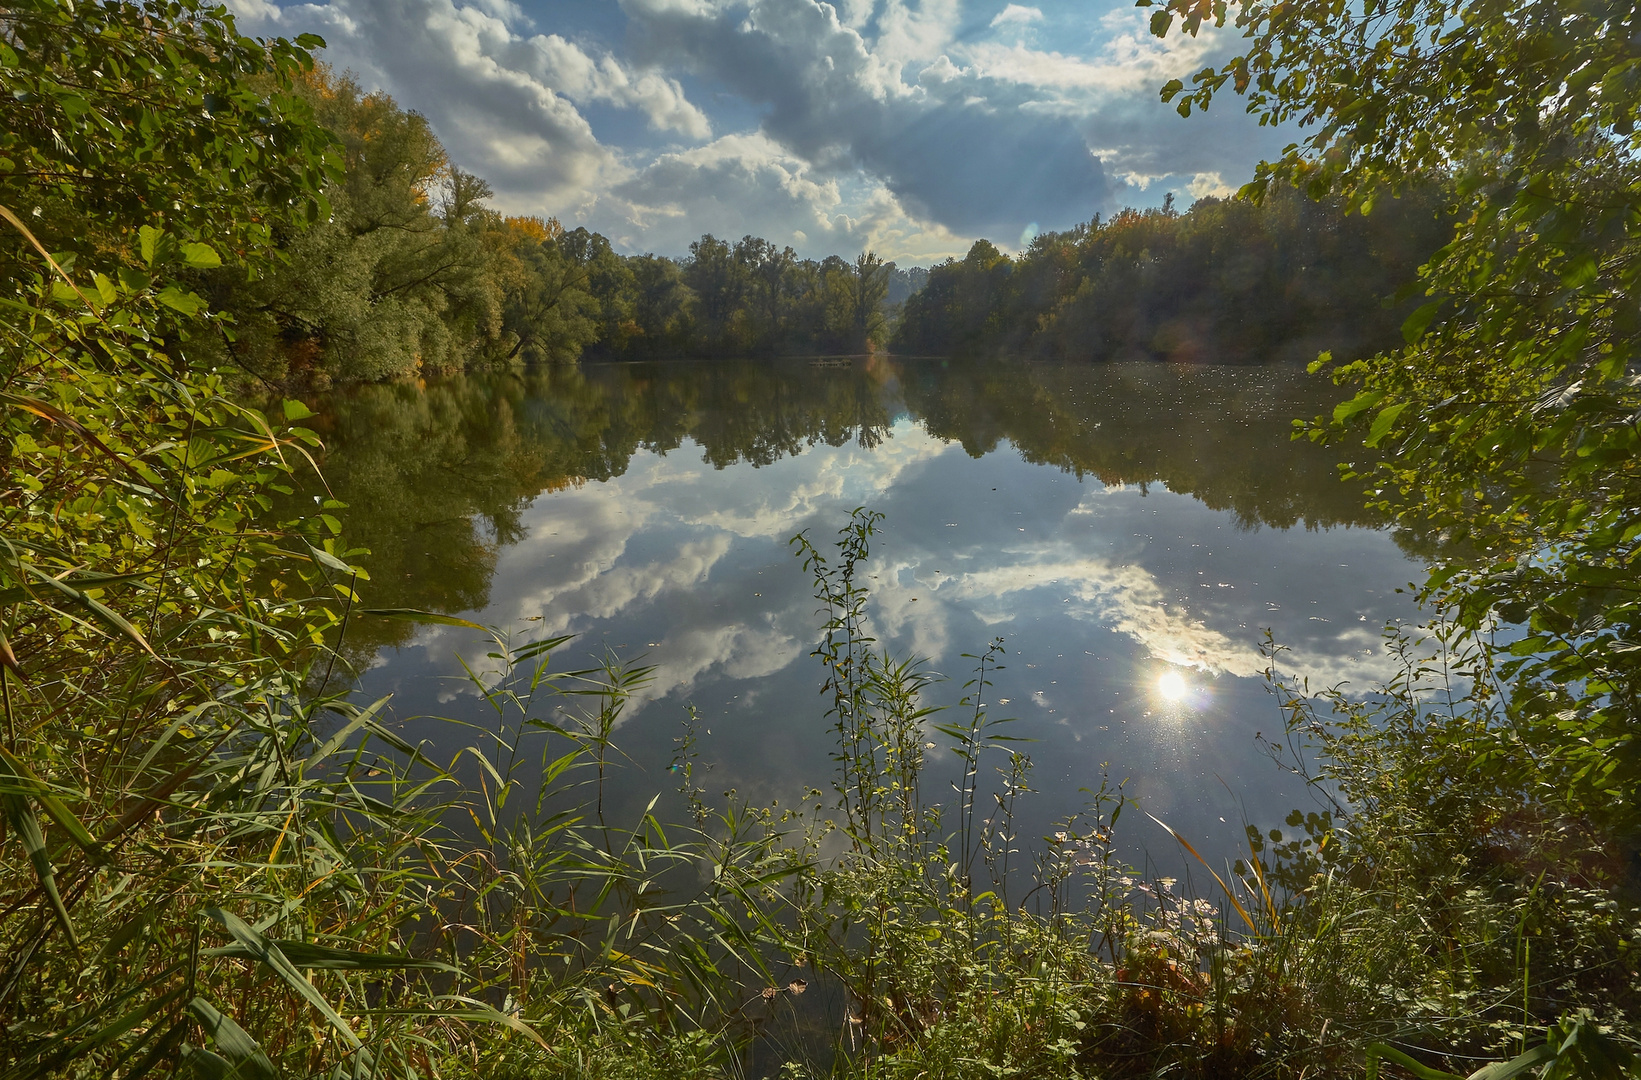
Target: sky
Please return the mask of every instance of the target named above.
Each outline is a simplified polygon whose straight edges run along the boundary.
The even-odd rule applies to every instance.
[[[1238,38],[1229,30],[1157,40],[1147,30],[1148,11],[1123,0],[1046,0],[1034,5],[994,0],[436,0],[327,0],[323,3],[229,0],[243,31],[263,36],[318,32],[328,43],[320,58],[427,118],[456,165],[489,181],[502,212],[547,216],[602,232],[623,252],[681,256],[704,232],[728,239],[757,234],[813,258],[869,250],[905,266],[961,256],[978,237],[1016,251],[1038,232],[1061,229],[1119,209],[1227,193],[1249,178],[1257,161],[1278,155],[1288,133],[1260,127],[1232,101],[1186,120],[1157,99],[1161,84],[1233,54]]]

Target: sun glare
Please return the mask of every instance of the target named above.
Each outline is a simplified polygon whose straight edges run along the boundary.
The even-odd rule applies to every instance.
[[[1158,693],[1167,701],[1179,701],[1185,698],[1189,690],[1186,680],[1181,673],[1175,670],[1169,670],[1160,677],[1157,684]]]

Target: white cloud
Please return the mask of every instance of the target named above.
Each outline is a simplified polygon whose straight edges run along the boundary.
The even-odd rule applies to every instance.
[[[1134,178],[1168,179],[1180,188],[1218,171],[1222,177],[1248,170],[1259,151],[1275,151],[1283,137],[1237,115],[1187,122],[1158,100],[1157,89],[1171,77],[1187,75],[1222,55],[1232,42],[1227,34],[1154,38],[1141,11],[1114,10],[1097,21],[1095,41],[1079,54],[961,33],[960,10],[947,0],[885,0],[878,9],[875,39],[864,22],[816,0],[762,0],[683,9],[642,0],[623,0],[636,46],[646,62],[710,79],[760,110],[760,133],[824,177],[857,171],[885,189],[912,220],[939,223],[955,235],[1013,238],[1031,221],[1053,230],[1116,208],[1144,188]],[[1039,9],[1012,4],[995,16],[996,33],[1034,26],[1047,36],[1056,30]]]
[[[1157,86],[1209,63],[1229,46],[1229,35],[1152,37],[1144,13],[1120,5],[1093,19],[1010,2],[986,22],[966,22],[959,0],[619,0],[619,35],[606,22],[598,35],[577,32],[572,23],[591,4],[554,6],[505,0],[340,0],[279,6],[269,0],[232,0],[247,29],[262,33],[321,32],[330,43],[324,58],[426,115],[458,164],[489,179],[508,212],[553,213],[609,233],[623,248],[676,254],[701,233],[763,235],[812,255],[873,249],[905,263],[961,254],[976,235],[1013,239],[1030,222],[1045,230],[1063,228],[1140,196],[1156,199],[1162,182],[1194,194],[1222,192],[1284,139],[1237,114],[1186,122],[1156,100]],[[644,118],[636,128],[609,120],[610,109]],[[1055,48],[1029,48],[1019,33],[1026,30]],[[624,39],[621,52],[596,42]]]
[[[1040,8],[1025,6],[1014,3],[1010,3],[993,18],[989,25],[993,28],[1010,25],[1020,26],[1043,21],[1044,15]]]
[[[1150,571],[1136,565],[1078,556],[1062,543],[1047,543],[1004,553],[1003,563],[972,574],[956,574],[941,587],[952,591],[953,598],[1004,613],[1015,596],[1026,591],[1056,589],[1070,598],[1065,611],[1075,618],[1107,625],[1143,646],[1153,658],[1219,673],[1251,676],[1263,668],[1258,652],[1250,643],[1234,641],[1175,602]]]
[[[1194,198],[1215,197],[1226,197],[1235,193],[1236,188],[1226,182],[1220,172],[1198,172],[1186,187]]]
[[[706,513],[697,510],[694,498],[677,508],[679,518],[691,524],[723,530],[740,537],[783,538],[791,532],[791,522],[811,519],[825,509],[845,503],[857,505],[877,501],[908,472],[951,450],[949,445],[906,420],[892,427],[889,437],[869,451],[854,444],[779,463],[776,468],[786,474],[778,485],[757,488],[745,487],[720,493]]]
[[[607,53],[597,55],[555,34],[526,36],[527,22],[515,5],[500,2],[458,3],[452,0],[348,0],[277,7],[265,0],[235,0],[237,14],[251,32],[291,34],[315,30],[328,40],[322,57],[339,70],[352,70],[368,89],[385,89],[404,106],[425,114],[457,163],[491,181],[504,208],[536,212],[568,212],[586,204],[591,194],[630,174],[620,152],[599,142],[577,103],[605,103],[642,112],[652,128],[699,139],[710,135],[710,121],[688,100],[677,80],[649,70],[634,70]]]
[[[901,422],[892,437],[870,452],[856,446],[824,447],[767,465],[752,484],[688,457],[689,443],[673,456],[640,455],[623,474],[601,484],[561,491],[537,503],[525,517],[529,535],[504,551],[485,623],[525,626],[532,638],[580,633],[590,626],[654,610],[711,588],[714,571],[734,561],[733,548],[742,541],[783,544],[795,521],[838,519],[852,506],[879,500],[913,468],[953,449],[909,422]],[[762,678],[787,667],[812,649],[813,601],[800,593],[795,603],[769,611],[761,621],[733,616],[721,622],[698,618],[671,631],[649,659],[659,665],[652,681],[634,696],[634,705],[676,693],[685,695],[708,673],[736,679]],[[689,537],[658,557],[634,557],[635,539],[680,532]],[[447,629],[435,626],[418,633],[417,644],[436,652],[455,641]]]
[[[226,5],[233,16],[241,23],[276,22],[280,16],[280,8],[267,0],[227,0]]]
[[[970,242],[938,225],[915,218],[881,182],[849,187],[835,175],[827,176],[765,135],[727,135],[703,146],[665,153],[609,189],[595,203],[615,241],[630,249],[680,252],[707,230],[732,239],[751,232],[813,256],[873,250],[888,260],[925,262],[963,253]]]
[[[811,0],[754,0],[746,9],[680,12],[630,0],[625,4],[642,57],[658,66],[710,76],[762,110],[761,131],[785,150],[826,172],[860,171],[886,188],[911,216],[969,236],[992,230],[1012,237],[1031,219],[1059,228],[1093,214],[1112,190],[1073,121],[1063,113],[1029,109],[1040,96],[1022,84],[1000,80],[951,62],[951,5],[933,4],[932,11],[892,5],[883,10],[891,23],[883,48],[840,20],[834,7]],[[907,82],[902,75],[916,71],[918,82]]]
[[[1017,86],[1045,91],[1038,104],[1078,115],[1094,113],[1103,102],[1100,95],[1114,93],[1137,93],[1149,95],[1168,78],[1177,55],[1154,50],[1086,58],[1033,49],[1020,44],[978,43],[966,51],[979,74]]]
[[[963,77],[967,72],[955,65],[947,55],[942,54],[918,73],[917,83],[925,86],[932,85],[937,86],[953,82]]]
[[[788,230],[831,231],[831,215],[841,202],[836,179],[816,180],[811,167],[762,135],[727,135],[707,145],[663,154],[612,189],[604,199],[605,206],[618,205],[635,232],[620,238],[631,247],[644,243],[675,251],[699,236],[707,222],[725,236],[736,237],[774,219],[784,221]],[[782,243],[785,238],[777,231],[770,238]]]
[[[526,43],[541,58],[533,68],[543,80],[573,98],[607,102],[641,110],[656,130],[671,131],[696,139],[710,138],[711,127],[704,113],[688,101],[678,81],[650,72],[634,75],[608,54],[595,58],[576,45],[555,34],[534,36]]]
[[[638,453],[622,476],[542,496],[524,514],[528,536],[502,550],[483,623],[524,627],[531,637],[580,634],[571,656],[597,651],[602,636],[623,655],[657,666],[655,679],[633,702],[684,698],[720,680],[794,678],[817,638],[816,604],[788,552],[785,538],[807,526],[822,550],[853,506],[880,506],[891,512],[868,569],[870,631],[892,652],[962,669],[957,654],[1000,632],[1014,641],[1045,637],[1084,649],[1107,634],[1120,644],[1114,652],[1245,678],[1264,671],[1259,625],[1269,625],[1287,645],[1282,667],[1318,685],[1382,683],[1395,669],[1376,632],[1381,619],[1333,623],[1309,616],[1319,608],[1291,600],[1324,588],[1355,590],[1390,579],[1401,565],[1388,537],[1343,530],[1333,534],[1229,534],[1214,542],[1211,577],[1203,578],[1132,530],[1159,510],[1171,534],[1190,528],[1206,537],[1227,519],[1157,485],[1148,494],[1089,483],[1073,501],[1053,503],[1026,529],[955,502],[918,514],[917,492],[945,491],[964,452],[903,418],[877,448],[818,445],[760,468],[718,468],[691,442],[668,454]],[[1248,607],[1273,560],[1290,565],[1278,589],[1283,604],[1251,620]],[[430,656],[447,657],[463,633],[430,626],[416,638]],[[1343,581],[1333,563],[1368,548],[1384,548],[1385,564],[1362,560]],[[1043,685],[1045,704],[1073,705]],[[1306,557],[1320,578],[1305,580]]]

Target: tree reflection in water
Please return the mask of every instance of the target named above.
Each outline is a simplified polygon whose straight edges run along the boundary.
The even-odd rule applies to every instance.
[[[1340,482],[1331,451],[1290,439],[1290,421],[1329,409],[1335,390],[1299,369],[1128,364],[1088,365],[971,363],[877,358],[852,362],[746,361],[585,365],[358,387],[322,398],[312,425],[325,438],[324,477],[335,497],[347,503],[348,542],[371,552],[363,561],[372,580],[360,590],[371,607],[413,607],[449,613],[486,608],[499,550],[523,538],[522,513],[542,493],[622,475],[637,452],[678,452],[688,440],[711,466],[768,465],[816,445],[877,447],[903,414],[977,458],[1010,447],[1026,460],[1113,485],[1161,485],[1231,514],[1242,527],[1378,526],[1359,488]],[[356,662],[412,636],[411,624],[369,621],[351,628],[348,651]],[[323,490],[317,482],[296,497],[306,500]]]

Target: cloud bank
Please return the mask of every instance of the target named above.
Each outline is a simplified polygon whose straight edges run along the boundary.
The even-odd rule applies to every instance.
[[[1159,202],[1165,187],[1181,197],[1225,192],[1281,141],[1238,116],[1184,122],[1155,100],[1161,82],[1200,67],[1230,43],[1222,38],[1155,40],[1133,8],[1066,15],[1016,3],[972,7],[950,0],[621,0],[617,9],[593,1],[531,4],[506,0],[339,0],[297,4],[232,0],[243,28],[256,33],[319,32],[329,42],[324,59],[426,116],[459,165],[489,179],[508,212],[552,214],[602,230],[624,248],[677,254],[704,231],[733,237],[754,232],[814,256],[870,248],[906,262],[960,254],[979,235],[1007,242],[1031,223],[1058,229],[1129,203]]]

